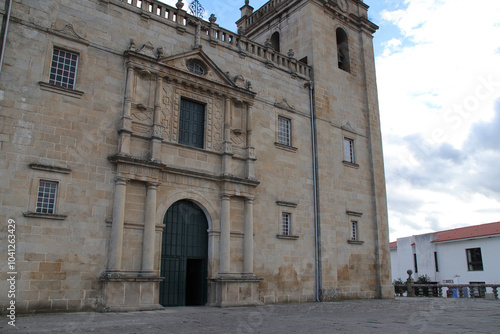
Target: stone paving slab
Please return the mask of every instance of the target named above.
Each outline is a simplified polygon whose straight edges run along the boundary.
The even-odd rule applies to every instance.
[[[353,333],[357,334],[372,333],[401,334],[408,333],[430,333],[489,334],[500,333],[500,301],[445,298],[398,298],[394,300],[364,300],[321,303],[285,304],[256,307],[221,308],[207,307],[178,307],[155,311],[116,313],[69,313],[22,315],[16,317],[16,328],[8,325],[6,316],[2,315],[0,323],[0,333],[148,333],[310,333]]]

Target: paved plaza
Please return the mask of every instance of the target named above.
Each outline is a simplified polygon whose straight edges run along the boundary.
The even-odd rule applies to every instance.
[[[221,333],[352,333],[356,334],[373,333],[441,333],[480,333],[485,334],[500,333],[500,301],[445,298],[398,298],[394,300],[363,300],[326,303],[312,303],[269,305],[258,307],[221,308],[209,307],[179,307],[156,311],[117,313],[70,313],[21,315],[16,318],[15,327],[8,325],[5,315],[0,323],[0,333],[138,333]]]

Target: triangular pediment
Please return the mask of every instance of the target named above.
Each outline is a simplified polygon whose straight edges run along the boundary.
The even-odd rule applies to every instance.
[[[218,67],[212,59],[205,54],[202,50],[199,49],[175,55],[162,57],[158,61],[163,65],[196,76],[225,85],[236,87],[235,83]]]

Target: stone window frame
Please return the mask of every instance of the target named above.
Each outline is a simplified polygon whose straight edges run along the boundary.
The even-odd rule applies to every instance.
[[[343,150],[343,158],[342,162],[345,166],[349,167],[358,168],[360,167],[358,163],[357,162],[358,158],[357,141],[357,137],[354,133],[351,133],[347,134],[343,134],[342,146]],[[347,142],[349,142],[351,147],[350,150],[350,155],[349,157],[347,153],[346,146]]]
[[[177,131],[177,144],[187,147],[203,150],[206,148],[207,140],[207,104],[201,102],[197,100],[186,98],[181,95],[180,104],[182,106],[183,101],[187,101],[203,106],[203,133],[199,133],[203,138],[203,143],[201,147],[192,145],[189,143],[181,143],[180,140],[181,135],[180,135],[182,119],[182,110],[179,106],[179,117],[178,122],[179,125]],[[193,124],[192,119],[189,119],[190,127]],[[190,138],[194,133],[190,131]]]
[[[276,119],[276,129],[275,146],[280,149],[286,150],[292,152],[296,152],[297,148],[293,146],[293,142],[294,142],[293,138],[294,130],[294,120],[290,117],[284,116],[283,114],[279,113],[278,112]],[[287,120],[289,123],[289,131],[288,138],[289,142],[288,144],[286,143],[280,142],[280,120],[282,119]]]
[[[59,187],[59,181],[51,181],[43,179],[38,180],[38,191],[36,203],[36,208],[34,212],[44,214],[55,214],[56,210],[57,195],[57,191]]]
[[[279,53],[281,48],[280,41],[281,36],[279,31],[276,31],[270,36],[269,41],[269,42],[274,50]]]
[[[350,244],[356,245],[360,245],[364,244],[364,241],[360,238],[362,237],[361,226],[362,226],[361,222],[361,218],[363,214],[360,212],[346,210],[346,213],[348,217],[348,232],[349,230],[347,242]],[[353,240],[353,229],[355,225],[356,230],[355,234],[355,240]]]
[[[197,58],[191,58],[186,61],[186,68],[192,73],[199,76],[205,76],[208,72],[207,68],[208,68],[206,64]]]
[[[293,233],[291,233],[292,227],[292,215],[290,212],[286,212],[284,211],[282,212],[281,213],[281,235],[288,237],[289,236]]]
[[[344,137],[344,159],[343,161],[347,163],[355,164],[355,140],[349,137]]]
[[[58,47],[54,47],[52,51],[52,60],[49,77],[49,84],[51,84],[75,91],[76,84],[76,80],[78,72],[78,67],[79,53],[68,51]],[[57,73],[62,70],[62,73]],[[73,62],[75,63],[73,66]]]
[[[40,218],[58,220],[63,220],[67,218],[67,214],[64,214],[64,209],[66,193],[66,175],[71,173],[71,169],[40,164],[29,164],[30,169],[34,170],[29,189],[28,210],[22,214],[26,217],[33,218]],[[55,206],[55,213],[43,213],[37,212],[37,203],[39,187],[41,181],[57,183],[57,188]]]
[[[359,233],[358,224],[358,220],[351,219],[351,241],[359,241]]]
[[[176,129],[172,133],[172,137],[169,143],[196,150],[217,152],[218,151],[214,146],[216,143],[215,135],[213,127],[215,113],[217,112],[215,105],[215,97],[180,87],[176,87],[174,90],[173,98],[172,125],[172,129]],[[181,99],[190,100],[205,105],[205,114],[204,137],[204,148],[199,148],[179,143],[180,110]]]
[[[276,235],[278,239],[295,240],[299,239],[298,235],[294,234],[296,227],[294,223],[294,212],[293,212],[297,205],[296,203],[283,201],[277,201],[276,203],[279,207],[279,219],[278,234]],[[286,215],[288,218],[288,234],[285,234],[283,230],[283,219]]]
[[[341,127],[342,141],[341,146],[342,144],[342,162],[345,166],[357,169],[361,166],[357,163],[359,160],[359,151],[358,147],[359,141],[359,136],[363,137],[363,135],[358,134],[355,129],[351,125],[349,121],[342,125]],[[352,140],[352,151],[353,161],[351,162],[346,155],[346,151],[345,146],[346,140]]]
[[[85,92],[77,89],[83,85],[82,75],[86,58],[86,53],[87,45],[83,43],[77,42],[70,38],[66,39],[57,35],[51,35],[47,44],[45,55],[42,80],[38,82],[40,89],[46,91],[76,98],[81,98]],[[50,76],[51,72],[53,55],[54,49],[57,49],[75,54],[78,56],[77,67],[77,71],[75,79],[74,89],[66,88],[65,87],[50,83]]]

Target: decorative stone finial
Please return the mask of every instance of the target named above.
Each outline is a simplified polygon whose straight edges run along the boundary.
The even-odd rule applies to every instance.
[[[249,6],[247,5],[249,5],[249,0],[245,0],[245,5]]]
[[[157,50],[157,54],[158,58],[160,58],[164,56],[164,49],[162,47],[158,47]]]
[[[217,18],[214,14],[211,14],[209,18],[209,22],[213,24],[214,23],[216,22]]]
[[[271,44],[270,38],[267,38],[265,42],[265,46],[269,48],[273,47],[272,46],[272,42]]]
[[[180,10],[181,9],[184,7],[184,2],[183,4],[182,0],[178,0],[178,2],[176,4],[176,8]]]
[[[129,50],[134,51],[136,50],[136,46],[134,40],[132,39],[130,39],[130,43]]]
[[[289,49],[288,54],[287,53],[288,57],[293,58],[294,56],[294,54],[293,49]]]

